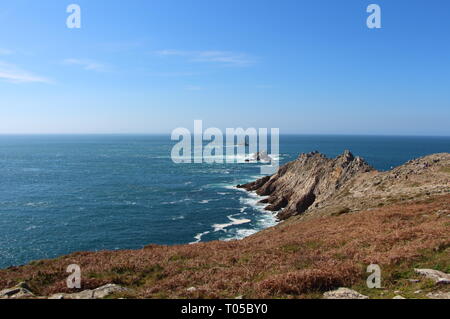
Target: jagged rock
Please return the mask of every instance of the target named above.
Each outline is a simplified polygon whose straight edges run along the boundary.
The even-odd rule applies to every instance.
[[[248,162],[252,162],[254,161],[259,162],[261,161],[266,162],[271,162],[272,160],[272,158],[268,155],[266,151],[262,151],[254,154],[249,158],[248,158],[244,161]]]
[[[101,287],[94,289],[94,298],[97,299],[101,299],[106,297],[114,293],[125,292],[129,291],[129,289],[122,287],[118,285],[112,284],[108,284]]]
[[[437,282],[436,283],[436,284],[441,285],[443,285],[450,284],[450,279],[446,278],[439,278]]]
[[[356,291],[353,290],[348,288],[342,288],[342,287],[338,289],[333,291],[325,292],[323,295],[325,299],[369,299],[369,297],[361,294]]]
[[[286,219],[291,216],[303,213],[312,205],[317,202],[319,203],[333,196],[351,180],[362,173],[375,170],[359,157],[355,158],[351,152],[345,151],[343,154],[334,159],[327,158],[322,154],[315,152],[303,154],[296,160],[280,167],[278,173],[269,178],[266,177],[245,185],[239,185],[239,187],[251,191],[256,191],[258,195],[269,196],[267,209],[274,211],[282,209],[278,216],[281,219]]]
[[[409,279],[407,280],[411,283],[418,283],[421,281],[417,279]]]
[[[450,299],[450,292],[434,292],[432,293],[428,293],[426,296],[431,299]]]
[[[63,293],[55,294],[49,297],[48,299],[102,299],[114,293],[130,291],[128,289],[115,284],[108,284],[92,290],[86,290],[76,293],[67,294]]]
[[[11,288],[5,289],[0,291],[0,299],[14,299],[27,298],[34,297],[34,295],[31,291],[29,287],[25,282],[22,282],[17,285]]]
[[[450,275],[440,271],[431,269],[415,269],[415,272],[424,276],[429,279],[433,280],[437,284],[449,284],[450,282]]]
[[[280,167],[277,173],[271,176],[262,178],[250,183],[237,186],[248,191],[254,191],[259,195],[268,197],[261,203],[267,204],[266,210],[278,211],[278,218],[284,220],[296,215],[323,215],[340,216],[344,212],[351,213],[381,206],[398,201],[413,200],[450,192],[450,179],[446,171],[450,165],[450,153],[435,154],[414,160],[385,172],[378,172],[368,164],[361,157],[355,157],[350,151],[346,151],[332,160],[324,155],[317,152],[302,154],[295,160]]]
[[[407,299],[405,298],[400,295],[398,295],[392,298],[393,299]]]

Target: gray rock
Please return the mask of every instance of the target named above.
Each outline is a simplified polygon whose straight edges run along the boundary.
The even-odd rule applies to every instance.
[[[49,297],[48,299],[102,299],[114,293],[125,292],[130,290],[115,284],[108,284],[106,285],[102,286],[92,290],[86,290],[76,293],[67,294],[63,293],[55,294]]]
[[[325,299],[369,299],[369,297],[361,294],[351,289],[341,287],[341,288],[338,289],[333,291],[325,292],[323,295]]]
[[[189,292],[193,292],[197,290],[197,288],[195,287],[191,287],[187,288],[187,291]]]
[[[396,296],[391,299],[407,299],[399,295]]]
[[[259,161],[267,162],[271,162],[272,160],[272,158],[268,155],[266,151],[260,151],[262,152],[258,152],[251,155],[251,157],[246,159],[245,161],[248,162],[261,162]]]
[[[128,289],[115,284],[108,284],[101,287],[94,289],[93,294],[93,298],[96,299],[102,299],[112,294],[117,293],[130,291]]]
[[[30,290],[29,286],[26,283],[22,282],[17,285],[11,288],[5,289],[0,291],[0,298],[5,299],[14,299],[27,298],[34,297],[34,295]]]
[[[446,284],[450,283],[450,275],[440,271],[431,269],[415,269],[415,272],[424,276],[429,279],[433,280],[434,281],[438,284]]]
[[[439,278],[437,282],[435,283],[441,285],[450,284],[450,279],[446,278]]]
[[[428,293],[427,296],[428,298],[433,299],[450,299],[450,292],[434,292],[432,293]]]

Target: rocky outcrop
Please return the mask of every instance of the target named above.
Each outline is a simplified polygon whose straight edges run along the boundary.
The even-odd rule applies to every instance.
[[[267,198],[260,202],[267,204],[266,210],[278,212],[278,217],[283,220],[296,215],[318,216],[339,215],[380,206],[404,200],[415,200],[429,196],[450,193],[450,153],[435,154],[418,159],[412,160],[405,164],[386,172],[377,171],[359,157],[355,157],[349,150],[332,160],[324,155],[317,152],[302,154],[294,161],[281,166],[275,175],[262,178],[250,183],[236,186],[256,193]],[[448,215],[449,211],[442,211],[438,214]]]
[[[450,284],[450,275],[440,271],[431,269],[415,269],[415,272],[427,278],[432,280],[437,284]]]
[[[30,298],[34,297],[34,295],[27,284],[23,282],[20,283],[14,287],[6,289],[0,291],[0,299],[19,299]]]
[[[0,299],[26,299],[30,298],[43,299],[102,299],[107,297],[113,294],[120,293],[129,292],[130,290],[115,284],[109,284],[90,290],[85,290],[80,292],[72,293],[60,293],[54,294],[48,297],[44,297],[36,296],[32,293],[30,287],[24,282],[22,282],[17,285],[11,288],[5,289],[0,291]]]
[[[272,160],[272,158],[268,155],[266,151],[262,151],[254,154],[249,158],[248,158],[244,161],[249,162],[261,162],[259,161],[266,162],[271,162]]]
[[[129,291],[129,289],[120,286],[115,284],[109,284],[102,286],[92,290],[86,290],[76,293],[66,294],[68,293],[61,293],[52,295],[47,299],[102,299],[106,297],[116,293],[120,293]]]
[[[432,292],[425,295],[430,299],[450,299],[450,292]]]
[[[327,292],[323,293],[324,299],[369,299],[369,297],[361,294],[354,290],[347,288],[339,288],[339,289],[332,291]]]
[[[302,154],[298,159],[283,166],[279,169],[278,173],[269,178],[265,177],[254,182],[244,185],[238,185],[238,187],[243,188],[249,191],[255,191],[259,195],[269,197],[263,202],[269,204],[265,209],[275,211],[283,210],[277,215],[282,219],[286,219],[291,216],[303,213],[314,204],[326,201],[351,182],[355,178],[361,174],[375,170],[359,157],[354,157],[351,152],[346,151],[335,159],[330,159],[317,152]]]

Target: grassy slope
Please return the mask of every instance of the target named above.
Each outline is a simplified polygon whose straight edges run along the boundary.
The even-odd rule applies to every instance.
[[[241,241],[201,243],[196,245],[164,246],[151,245],[141,250],[90,252],[75,253],[52,260],[37,261],[22,267],[14,267],[0,271],[0,289],[12,286],[20,281],[27,281],[36,294],[47,295],[58,292],[72,292],[65,287],[66,267],[73,263],[81,265],[83,289],[94,288],[106,283],[116,283],[134,289],[127,297],[166,298],[233,298],[240,295],[249,298],[303,298],[320,297],[322,292],[340,286],[352,287],[375,298],[393,297],[397,289],[406,297],[420,298],[437,287],[425,279],[416,284],[408,282],[408,278],[419,278],[413,272],[413,267],[427,267],[450,273],[450,220],[449,216],[450,194],[419,202],[396,204],[358,213],[346,214],[303,221],[293,220],[264,231]],[[366,289],[365,282],[367,275],[365,269],[369,263],[378,263],[382,269],[382,284],[385,289]],[[197,287],[195,291],[186,291],[191,286]],[[423,291],[419,294],[413,293],[419,289]]]

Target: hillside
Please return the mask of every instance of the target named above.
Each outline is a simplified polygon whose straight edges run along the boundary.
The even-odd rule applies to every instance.
[[[28,290],[35,294],[24,297],[47,296],[58,293],[74,293],[65,284],[68,275],[65,271],[69,264],[79,264],[82,271],[82,290],[92,289],[112,283],[127,287],[108,297],[145,298],[322,298],[324,292],[340,287],[348,287],[372,298],[391,298],[398,295],[408,298],[444,298],[449,296],[450,290],[445,278],[439,282],[415,272],[414,268],[426,268],[450,274],[450,153],[437,154],[411,161],[388,172],[377,172],[361,159],[347,152],[335,159],[329,159],[318,153],[303,154],[297,160],[282,167],[276,175],[242,186],[267,196],[268,209],[277,210],[284,221],[278,225],[240,241],[200,243],[193,245],[165,246],[150,245],[140,250],[81,252],[51,260],[34,261],[28,265],[0,270],[0,290],[25,282]],[[368,289],[365,284],[367,276],[366,267],[372,263],[380,264],[382,272],[382,289]]]

